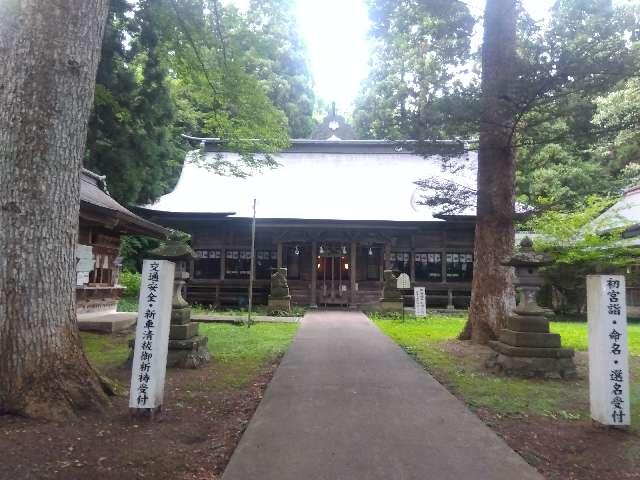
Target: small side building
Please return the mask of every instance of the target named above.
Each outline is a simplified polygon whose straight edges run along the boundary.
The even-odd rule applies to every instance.
[[[634,265],[629,267],[627,273],[627,299],[628,315],[631,317],[640,317],[640,184],[625,191],[622,198],[598,217],[594,222],[597,226],[602,226],[603,232],[610,229],[623,228],[622,236],[626,246],[638,247],[638,262]]]
[[[104,177],[83,168],[81,175],[80,194],[79,237],[76,251],[77,265],[76,300],[78,315],[115,312],[119,298],[124,290],[118,283],[121,260],[118,255],[122,235],[141,235],[164,239],[168,232],[165,228],[142,218],[118,203],[109,195]]]

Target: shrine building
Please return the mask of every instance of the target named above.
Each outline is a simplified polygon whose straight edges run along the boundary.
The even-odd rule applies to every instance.
[[[460,215],[439,215],[422,201],[422,192],[415,182],[427,178],[452,181],[475,188],[476,156],[459,141],[443,141],[422,145],[420,154],[413,152],[417,144],[408,142],[357,140],[342,117],[334,115],[319,125],[312,139],[292,140],[290,149],[274,156],[279,166],[273,169],[262,169],[245,178],[217,175],[206,163],[236,163],[238,154],[225,151],[225,144],[217,139],[190,139],[200,148],[197,161],[193,152],[188,156],[175,189],[151,205],[134,211],[152,222],[189,233],[198,258],[193,264],[186,294],[190,302],[208,305],[245,305],[247,301],[251,252],[251,223],[253,199],[257,199],[256,242],[256,262],[254,296],[256,303],[267,303],[270,276],[276,267],[286,267],[293,304],[303,306],[336,306],[372,309],[380,301],[384,269],[407,273],[415,286],[426,286],[428,305],[432,307],[465,308],[469,305],[473,267],[475,216],[473,211]]]
[[[169,233],[166,229],[144,219],[128,210],[109,195],[104,177],[83,168],[80,179],[80,205],[78,231],[78,243],[76,247],[76,307],[78,315],[116,312],[118,300],[125,288],[117,283],[121,264],[119,253],[121,235],[143,235],[162,239]]]

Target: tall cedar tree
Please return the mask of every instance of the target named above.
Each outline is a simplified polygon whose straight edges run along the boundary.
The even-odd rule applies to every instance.
[[[168,80],[169,70],[162,60],[163,53],[160,47],[160,33],[156,18],[163,13],[160,2],[139,1],[134,15],[130,16],[132,6],[124,0],[112,0],[102,48],[102,56],[97,75],[94,106],[89,125],[86,154],[84,166],[107,176],[110,193],[122,203],[146,203],[154,200],[171,189],[177,180],[186,151],[186,145],[180,141],[179,131],[176,127],[177,115]],[[125,47],[125,36],[131,37],[130,48]]]
[[[515,161],[513,138],[516,113],[512,101],[514,93],[515,71],[517,2],[513,0],[487,0],[484,18],[484,33],[482,55],[481,99],[482,103],[479,144],[478,163],[477,221],[475,239],[475,258],[469,318],[460,338],[486,344],[505,320],[513,301],[511,286],[513,274],[510,269],[501,265],[501,260],[512,251],[514,239]]]
[[[75,261],[79,208],[80,171],[104,27],[108,9],[108,0],[51,0],[47,2],[32,0],[0,1],[0,77],[2,84],[0,91],[0,226],[0,406],[0,411],[45,418],[64,418],[80,407],[103,407],[108,402],[99,378],[88,362],[80,343],[74,303]]]

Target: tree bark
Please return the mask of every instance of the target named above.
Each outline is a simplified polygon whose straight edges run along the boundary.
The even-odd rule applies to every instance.
[[[497,329],[501,328],[514,301],[512,290],[512,269],[500,265],[501,260],[512,252],[514,241],[515,159],[513,144],[516,113],[514,101],[516,30],[516,19],[517,13],[515,0],[487,0],[484,18],[484,35],[482,51],[482,76],[481,80],[483,108],[480,124],[478,167],[477,219],[475,239],[475,257],[469,318],[460,338],[483,344],[495,336]]]
[[[81,347],[75,311],[75,250],[78,229],[80,169],[84,151],[88,118],[93,101],[95,79],[109,0],[2,0],[0,4],[0,198],[0,411],[42,418],[61,419],[84,407],[102,407],[108,402],[99,377],[89,364]]]

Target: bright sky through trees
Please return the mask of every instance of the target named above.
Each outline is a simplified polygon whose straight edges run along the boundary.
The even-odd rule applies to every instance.
[[[340,113],[350,113],[353,101],[358,91],[360,83],[367,75],[369,51],[370,46],[367,36],[369,24],[365,0],[297,0],[297,14],[302,36],[307,44],[314,81],[314,88],[318,97],[328,102],[335,101]],[[524,6],[535,20],[543,22],[555,0],[521,0]],[[461,0],[468,5],[473,16],[481,16],[484,10],[485,0]],[[478,27],[473,44],[475,49],[481,44],[482,32]],[[226,0],[242,9],[246,8],[248,0]]]

